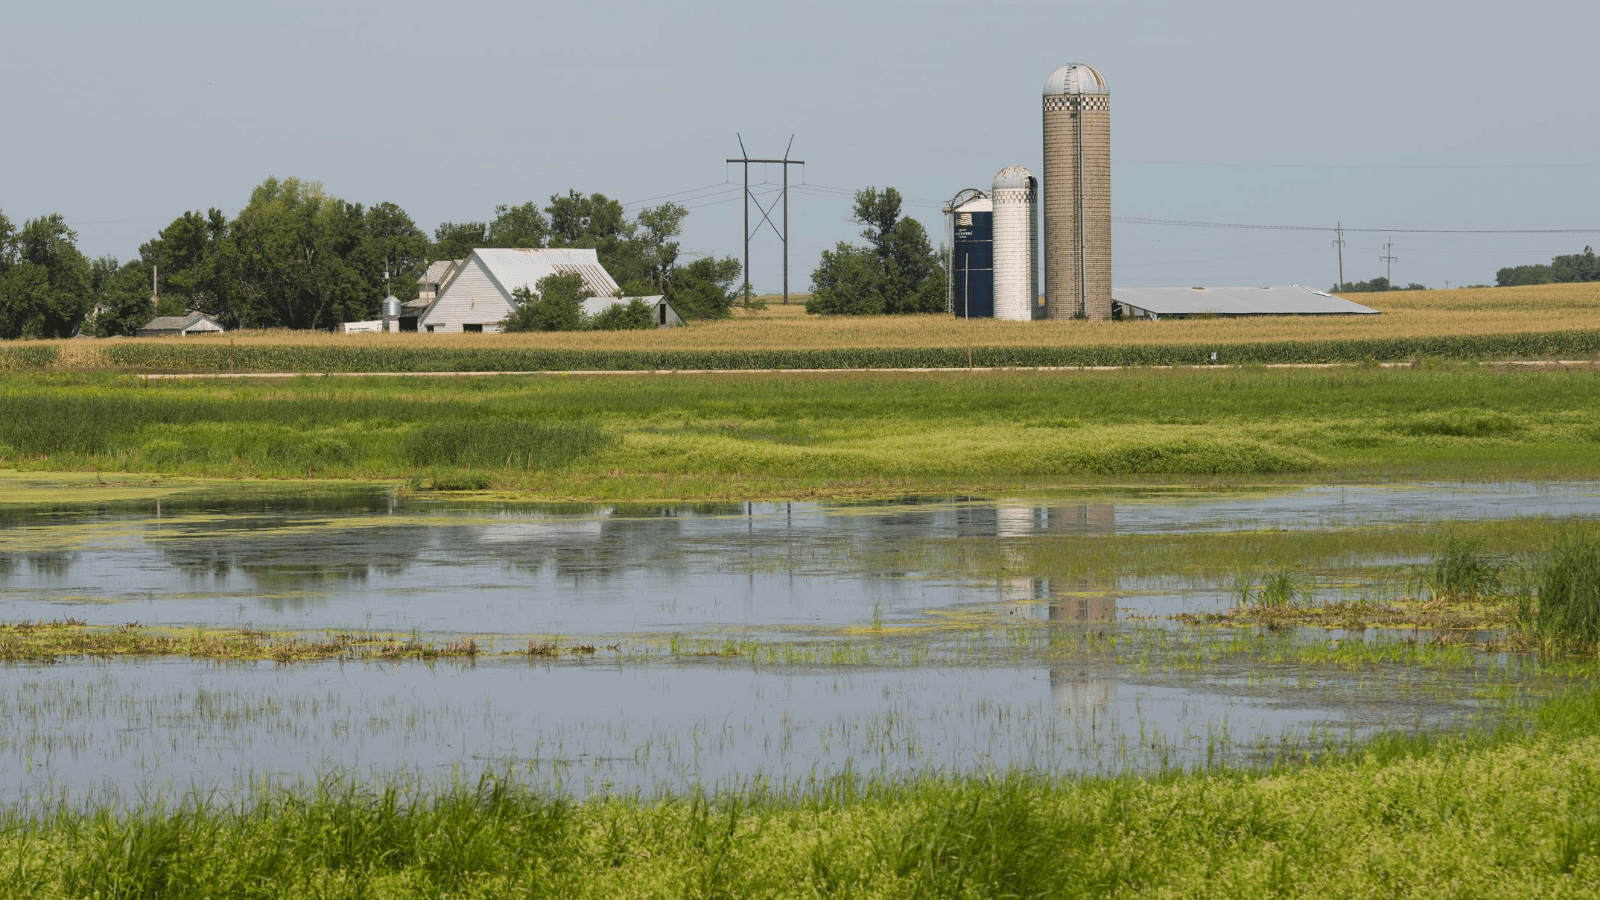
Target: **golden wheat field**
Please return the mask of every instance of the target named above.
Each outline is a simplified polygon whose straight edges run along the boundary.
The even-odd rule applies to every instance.
[[[1415,291],[1352,295],[1350,299],[1381,310],[1381,316],[1289,317],[1092,322],[1074,321],[1008,322],[984,319],[964,320],[945,315],[855,317],[807,316],[802,300],[785,306],[773,300],[764,311],[736,311],[732,319],[664,330],[503,334],[332,334],[319,332],[244,331],[209,337],[123,339],[63,341],[61,365],[95,367],[98,347],[125,341],[231,341],[239,344],[406,345],[450,347],[555,348],[602,350],[776,350],[884,347],[1037,346],[1219,343],[1545,332],[1600,328],[1600,282],[1519,287]]]

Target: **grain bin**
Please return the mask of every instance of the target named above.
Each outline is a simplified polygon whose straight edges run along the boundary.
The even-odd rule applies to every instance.
[[[1088,65],[1074,64],[1057,68],[1046,81],[1043,91],[1045,292],[1049,318],[1109,319],[1111,315],[1111,229],[1109,127],[1109,90],[1103,77]]]
[[[402,312],[402,302],[391,293],[383,300],[381,305],[383,326],[384,331],[397,331],[399,326],[398,321]]]
[[[994,179],[991,200],[993,208],[994,300],[994,318],[1003,320],[1026,321],[1035,318],[1039,294],[1038,269],[1037,181],[1026,167],[1014,165],[1001,170]]]
[[[951,245],[949,307],[955,316],[968,318],[994,316],[993,226],[993,206],[991,200],[980,191],[970,190],[963,192],[950,207],[952,241]]]

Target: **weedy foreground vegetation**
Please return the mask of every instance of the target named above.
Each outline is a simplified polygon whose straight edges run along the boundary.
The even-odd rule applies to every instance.
[[[644,897],[1219,897],[1590,897],[1600,886],[1600,698],[1586,690],[1556,698],[1496,731],[1461,737],[1380,739],[1359,752],[1311,766],[1262,772],[1212,770],[1141,777],[1063,779],[1019,774],[872,784],[845,777],[811,791],[742,790],[662,798],[620,797],[573,802],[494,776],[438,790],[333,777],[310,789],[263,788],[246,802],[223,807],[201,798],[124,813],[66,808],[4,813],[0,831],[7,894],[21,897]]]

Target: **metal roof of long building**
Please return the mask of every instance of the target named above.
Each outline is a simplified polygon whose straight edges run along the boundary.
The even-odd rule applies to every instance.
[[[1112,288],[1112,300],[1121,304],[1133,315],[1174,316],[1337,315],[1375,314],[1379,311],[1327,293],[1299,285],[1258,287],[1202,287]]]
[[[613,296],[619,293],[619,286],[600,264],[595,249],[561,248],[538,249],[476,249],[472,252],[481,259],[491,275],[504,289],[508,295],[518,287],[535,288],[540,279],[553,274],[575,274],[581,278],[586,289],[596,296]]]

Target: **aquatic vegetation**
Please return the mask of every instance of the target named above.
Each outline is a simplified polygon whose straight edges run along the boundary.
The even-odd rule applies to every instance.
[[[251,629],[190,629],[150,628],[134,622],[112,627],[93,627],[80,618],[48,622],[26,621],[0,624],[0,661],[46,663],[73,657],[101,658],[182,656],[198,659],[235,660],[271,660],[284,663],[315,660],[404,659],[427,660],[474,656],[487,651],[472,637],[460,637],[441,643],[394,635],[345,633],[318,635],[272,633]]]
[[[1518,622],[1531,637],[1550,647],[1589,654],[1600,650],[1600,533],[1590,528],[1574,527],[1561,536],[1538,567],[1535,579],[1538,594],[1534,598],[1525,593],[1519,595]]]
[[[1583,410],[1592,403],[1594,374],[1586,371],[1494,371],[1484,367],[1455,366],[1417,370],[1335,369],[1140,370],[1112,372],[813,373],[684,375],[671,377],[343,378],[316,377],[246,382],[189,381],[152,383],[99,374],[0,374],[0,464],[36,469],[154,472],[213,477],[416,479],[417,490],[479,484],[524,496],[608,499],[822,497],[1045,491],[1092,484],[1280,483],[1292,479],[1573,477],[1600,474],[1600,445]],[[1471,427],[1453,427],[1470,417],[1439,412],[1484,407],[1497,411]]]
[[[1422,574],[1423,585],[1429,599],[1440,602],[1483,600],[1501,592],[1505,570],[1505,563],[1490,556],[1485,550],[1483,540],[1451,533]]]

